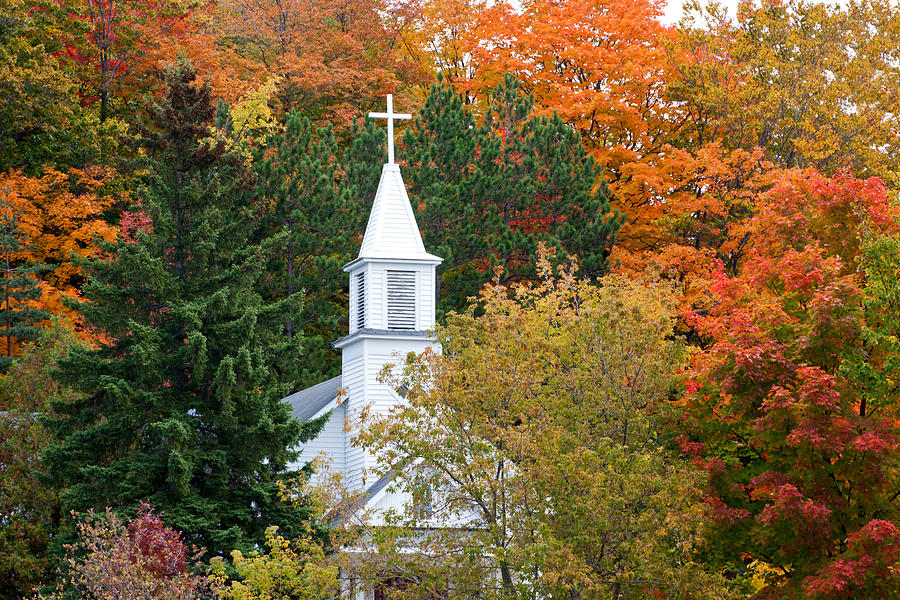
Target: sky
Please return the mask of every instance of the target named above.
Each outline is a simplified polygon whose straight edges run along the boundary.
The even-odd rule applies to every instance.
[[[678,22],[682,15],[682,10],[683,0],[668,0],[668,4],[664,12],[662,21],[666,24],[673,24]],[[728,6],[729,15],[734,16],[737,4],[739,0],[720,0],[720,4]]]
[[[669,0],[662,20],[666,24],[674,24],[682,17],[682,8],[683,0]],[[736,9],[739,0],[719,0],[719,3],[728,7],[729,15],[734,16]],[[821,3],[838,4],[842,0],[812,0]]]

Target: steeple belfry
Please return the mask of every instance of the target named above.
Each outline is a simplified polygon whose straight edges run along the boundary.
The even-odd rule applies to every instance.
[[[335,471],[343,474],[345,485],[364,494],[371,502],[380,502],[390,476],[373,479],[373,468],[379,464],[378,458],[354,442],[360,432],[360,416],[369,410],[374,414],[384,414],[406,401],[397,390],[381,380],[380,375],[386,364],[399,365],[409,353],[421,353],[429,349],[439,354],[441,349],[435,338],[436,268],[443,260],[426,252],[398,165],[393,162],[392,119],[409,116],[393,114],[392,99],[388,95],[388,113],[370,115],[388,117],[388,163],[384,164],[358,257],[343,267],[349,276],[349,334],[335,341],[332,345],[341,351],[342,374],[284,399],[291,404],[294,415],[302,420],[328,416],[327,424],[318,437],[302,444],[304,461],[324,453]]]

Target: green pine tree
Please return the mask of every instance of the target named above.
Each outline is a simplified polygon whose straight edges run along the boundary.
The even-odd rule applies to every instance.
[[[305,296],[304,312],[299,315],[291,315],[284,325],[285,332],[290,338],[302,330],[309,369],[305,370],[298,383],[310,385],[337,374],[339,367],[338,355],[330,349],[330,343],[342,334],[347,303],[346,278],[341,267],[351,260],[359,245],[368,203],[356,201],[342,181],[339,149],[330,128],[315,129],[306,117],[293,111],[288,115],[284,132],[271,137],[268,144],[255,155],[255,162],[259,173],[258,194],[267,202],[267,213],[261,225],[261,238],[280,234],[286,236],[285,250],[273,259],[268,270],[273,274],[268,286],[268,294],[277,297],[289,297],[303,289]]]
[[[578,254],[583,273],[596,277],[607,272],[607,256],[623,216],[610,208],[608,191],[592,158],[588,156],[577,133],[565,125],[559,117],[539,117],[532,114],[533,98],[522,95],[518,80],[508,74],[491,96],[488,111],[480,123],[463,105],[461,98],[441,82],[433,86],[421,112],[404,135],[405,177],[427,249],[445,259],[440,272],[441,296],[439,313],[465,308],[468,297],[474,296],[489,277],[492,265],[502,265],[507,282],[536,278],[534,259],[539,241],[556,248],[559,260],[567,254]]]
[[[183,61],[167,69],[165,97],[152,111],[138,141],[140,155],[147,156],[146,183],[138,195],[151,223],[148,231],[138,231],[133,242],[122,240],[102,247],[108,257],[84,262],[90,277],[80,309],[87,322],[105,333],[107,342],[96,349],[77,349],[60,365],[64,381],[71,382],[84,397],[55,407],[62,416],[48,423],[59,441],[44,453],[51,482],[60,489],[63,508],[79,511],[110,506],[126,511],[145,500],[161,512],[167,524],[184,532],[187,540],[218,554],[263,544],[265,527],[278,524],[286,536],[297,532],[304,512],[279,502],[277,480],[297,454],[290,449],[316,434],[322,423],[298,423],[280,399],[293,389],[298,370],[300,336],[283,336],[284,325],[302,308],[298,293],[267,304],[257,291],[268,257],[283,250],[284,236],[253,244],[252,236],[263,208],[253,195],[254,181],[241,156],[212,128],[215,113],[208,85],[196,85],[194,70]]]
[[[42,295],[34,274],[44,269],[42,265],[23,262],[20,257],[22,252],[27,249],[24,243],[24,234],[19,227],[18,213],[9,203],[9,192],[8,187],[0,197],[0,325],[3,344],[0,359],[0,373],[6,373],[15,358],[16,350],[23,341],[36,340],[40,333],[39,324],[49,319],[49,313],[30,304]]]

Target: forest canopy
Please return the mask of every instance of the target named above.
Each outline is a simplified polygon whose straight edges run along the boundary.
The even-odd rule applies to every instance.
[[[397,124],[396,153],[425,247],[438,256],[437,331],[447,353],[402,360],[409,411],[374,420],[359,442],[390,457],[383,475],[417,464],[394,484],[418,500],[377,535],[353,540],[376,546],[382,561],[353,567],[399,596],[463,594],[510,598],[886,598],[900,595],[900,223],[900,5],[895,1],[747,0],[731,12],[713,2],[688,1],[681,23],[665,23],[658,0],[0,0],[0,408],[0,600],[33,597],[333,597],[342,535],[315,492],[302,485],[313,469],[295,449],[322,430],[324,419],[298,421],[281,398],[340,374],[340,356],[330,344],[348,331],[349,284],[341,266],[356,257],[386,155],[384,128],[365,115],[383,108],[386,93],[412,119]],[[481,505],[479,535],[433,539],[449,552],[443,561],[407,560],[400,541],[422,524],[421,502],[453,473],[469,504],[494,493],[509,503]],[[385,575],[388,561],[406,565],[416,579]],[[486,586],[485,555],[499,579]]]

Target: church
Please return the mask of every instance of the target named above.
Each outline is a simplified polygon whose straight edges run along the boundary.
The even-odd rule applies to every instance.
[[[341,473],[344,485],[364,499],[364,509],[375,511],[397,505],[399,499],[388,492],[389,475],[375,480],[371,474],[378,458],[351,443],[358,432],[358,417],[364,406],[377,413],[386,413],[402,400],[397,391],[377,381],[384,364],[398,362],[410,352],[419,354],[430,347],[439,352],[434,335],[437,284],[436,269],[443,259],[426,252],[398,165],[394,162],[393,119],[411,119],[409,114],[393,113],[392,96],[387,95],[387,113],[370,113],[370,117],[387,119],[388,162],[384,164],[358,257],[343,267],[349,278],[349,333],[332,344],[342,352],[342,370],[339,376],[288,396],[282,400],[291,406],[293,417],[303,421],[331,415],[317,438],[302,445],[299,466],[323,454],[332,472]]]

